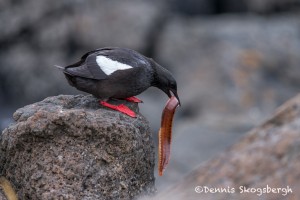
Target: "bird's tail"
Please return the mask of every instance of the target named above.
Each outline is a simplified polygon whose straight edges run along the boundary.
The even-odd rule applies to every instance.
[[[64,70],[66,68],[58,65],[55,65],[53,66],[62,70]]]

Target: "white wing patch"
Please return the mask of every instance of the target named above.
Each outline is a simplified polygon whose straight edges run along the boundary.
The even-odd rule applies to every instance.
[[[132,66],[112,60],[104,56],[97,56],[96,59],[96,61],[101,70],[107,75],[109,75],[118,70],[123,70],[132,68]]]

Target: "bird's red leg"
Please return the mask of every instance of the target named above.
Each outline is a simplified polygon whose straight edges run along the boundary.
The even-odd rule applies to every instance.
[[[133,111],[125,105],[124,104],[116,105],[111,104],[105,101],[100,101],[99,103],[104,106],[114,110],[116,110],[129,116],[135,118],[136,116],[135,112]]]
[[[137,103],[143,103],[143,101],[138,98],[134,96],[130,97],[124,99],[127,101]]]

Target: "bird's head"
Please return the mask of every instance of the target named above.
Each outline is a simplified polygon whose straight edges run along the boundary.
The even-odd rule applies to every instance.
[[[181,106],[177,91],[177,85],[176,81],[170,72],[156,63],[155,70],[154,81],[153,86],[154,86],[160,89],[167,94],[169,98],[173,96],[175,96]]]

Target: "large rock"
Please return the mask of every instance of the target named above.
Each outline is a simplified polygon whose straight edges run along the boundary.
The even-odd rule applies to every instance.
[[[132,118],[118,112],[102,108],[94,97],[80,95],[74,96],[62,95],[60,96],[52,97],[17,110],[14,114],[15,123],[3,131],[0,142],[0,174],[12,182],[16,189],[20,199],[131,199],[140,195],[154,193],[154,146],[152,136],[146,119],[138,113],[137,118]],[[127,103],[131,108],[138,112],[137,104]]]
[[[223,199],[300,199],[300,193],[299,189],[300,185],[300,150],[300,94],[293,99],[289,101],[279,108],[274,116],[261,125],[249,132],[238,142],[229,149],[208,162],[205,163],[192,172],[182,181],[165,193],[160,195],[158,199],[215,199],[213,200]],[[284,188],[290,191],[286,195],[284,190],[272,192],[267,193],[267,187],[272,188]],[[215,191],[215,188],[224,188],[228,192],[205,192],[205,187],[210,188]],[[251,193],[247,192],[241,193],[241,187],[254,188]],[[197,185],[203,188],[198,188],[198,192],[203,191],[202,193],[196,193],[194,189]],[[260,195],[259,189],[266,189],[264,194]]]
[[[176,114],[179,120],[174,123],[174,133],[171,163],[162,181],[157,183],[158,189],[162,182],[171,183],[180,180],[184,174],[193,169],[198,164],[205,161],[235,142],[240,136],[270,116],[278,106],[299,92],[300,84],[299,80],[300,72],[299,68],[300,62],[300,23],[298,15],[275,16],[267,18],[251,16],[228,16],[222,15],[221,17],[209,18],[177,18],[171,21],[165,28],[161,36],[156,50],[159,63],[169,68],[174,74],[178,82],[179,94],[183,103]],[[153,109],[145,114],[154,113]],[[154,99],[151,103],[157,103]]]
[[[275,16],[271,15],[266,17],[236,14],[231,16],[221,15],[210,17],[185,18],[177,12],[165,17],[169,10],[159,2],[165,2],[181,13],[219,13],[233,11],[273,12],[274,5],[290,5],[297,0],[261,0],[183,1],[174,0],[152,1],[139,0],[127,1],[82,1],[54,0],[50,2],[43,0],[30,0],[26,1],[0,1],[2,7],[0,20],[3,26],[0,32],[0,96],[4,101],[0,105],[0,127],[6,127],[10,120],[6,118],[14,109],[3,110],[13,102],[19,107],[50,95],[79,93],[69,86],[62,73],[50,67],[54,64],[63,65],[74,62],[85,52],[94,48],[109,45],[124,46],[136,49],[154,58],[173,72],[178,82],[179,92],[183,105],[176,114],[171,162],[165,176],[156,183],[163,185],[166,182],[171,183],[178,180],[198,163],[202,162],[233,143],[239,136],[268,116],[276,107],[299,91],[299,24],[298,15]],[[155,132],[159,130],[161,112],[166,99],[166,95],[155,89],[150,89],[142,95],[145,104],[141,106],[141,111],[149,120]],[[194,156],[191,152],[204,152]],[[190,155],[183,159],[181,155]]]
[[[156,56],[161,63],[168,67],[174,72],[178,82],[180,94],[185,105],[186,115],[205,114],[211,114],[213,110],[221,113],[236,112],[234,114],[250,112],[255,108],[258,114],[271,112],[278,106],[296,93],[300,85],[299,77],[300,49],[300,23],[298,15],[284,16],[265,18],[250,16],[237,18],[233,16],[206,19],[200,18],[188,19],[176,18],[165,27],[158,43]]]
[[[6,200],[7,198],[5,194],[5,193],[1,187],[0,189],[0,199],[2,200]]]

